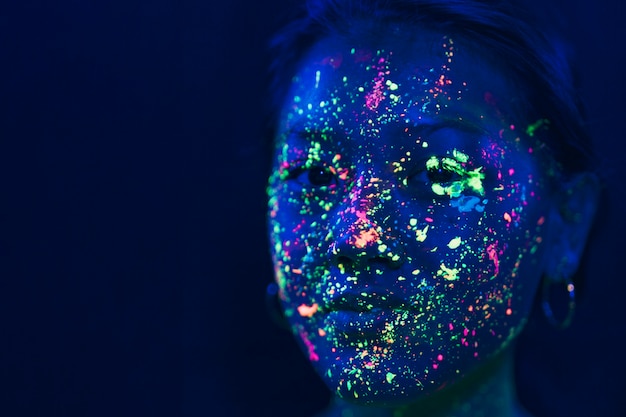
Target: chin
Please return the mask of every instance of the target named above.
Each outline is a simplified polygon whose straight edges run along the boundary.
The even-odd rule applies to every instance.
[[[383,376],[377,373],[370,375],[362,374],[360,379],[348,384],[349,378],[339,380],[325,381],[333,388],[336,395],[346,401],[358,405],[365,405],[383,407],[394,407],[408,405],[429,397],[449,386],[453,385],[463,375],[433,375],[429,377],[419,377],[411,374],[391,373],[383,372]],[[394,375],[392,380],[388,381],[391,377],[386,375]]]
[[[479,367],[482,361],[472,358],[450,358],[445,361],[441,354],[430,352],[418,356],[411,352],[394,353],[391,348],[385,352],[374,352],[365,348],[340,349],[334,348],[334,355],[330,357],[320,357],[319,361],[313,362],[314,367],[327,386],[340,398],[354,404],[380,406],[402,406],[430,396],[445,388],[455,384],[459,380]]]
[[[341,399],[353,404],[381,407],[394,407],[408,405],[431,397],[444,390],[472,380],[488,369],[510,344],[524,324],[524,319],[519,325],[508,329],[508,337],[488,337],[484,334],[475,334],[476,341],[480,340],[479,349],[467,349],[463,344],[463,339],[459,339],[458,349],[454,348],[443,339],[434,344],[426,343],[428,338],[415,340],[408,346],[405,338],[403,343],[384,343],[378,338],[355,339],[345,344],[337,343],[337,339],[330,334],[302,344],[303,348],[311,347],[312,341],[315,345],[316,360],[311,361],[314,368],[330,390]],[[468,333],[469,346],[474,345]]]

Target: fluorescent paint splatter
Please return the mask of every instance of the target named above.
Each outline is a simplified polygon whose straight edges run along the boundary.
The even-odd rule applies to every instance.
[[[455,249],[459,247],[461,245],[462,241],[463,240],[459,237],[455,237],[454,239],[450,240],[450,241],[447,246],[451,249]]]
[[[315,351],[315,346],[310,340],[307,333],[303,330],[302,329],[299,333],[300,337],[307,349],[308,353],[309,360],[316,362],[320,359],[318,354]]]
[[[536,122],[529,125],[528,126],[526,130],[526,134],[531,137],[533,137],[538,129],[542,128],[543,127],[547,127],[550,123],[548,119],[541,119],[536,121]]]
[[[317,303],[313,303],[313,305],[309,306],[305,304],[301,304],[297,309],[298,313],[303,317],[311,317],[318,311],[318,307],[319,307]]]
[[[442,263],[439,270],[437,271],[437,275],[442,277],[447,280],[453,281],[459,279],[458,277],[459,269],[455,268],[449,268],[447,267]]]

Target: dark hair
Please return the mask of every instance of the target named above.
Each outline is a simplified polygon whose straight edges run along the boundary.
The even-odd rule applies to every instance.
[[[593,169],[593,155],[590,136],[587,132],[580,99],[574,85],[570,67],[561,48],[528,23],[516,16],[522,16],[524,12],[505,2],[466,0],[308,0],[294,18],[274,39],[271,46],[274,54],[274,59],[271,69],[273,81],[271,85],[274,110],[280,108],[288,90],[290,81],[301,59],[315,43],[330,35],[353,36],[363,26],[354,25],[355,21],[372,20],[383,23],[397,23],[447,32],[453,35],[458,35],[490,52],[524,89],[526,102],[520,104],[525,116],[548,121],[549,129],[543,137],[566,175]]]

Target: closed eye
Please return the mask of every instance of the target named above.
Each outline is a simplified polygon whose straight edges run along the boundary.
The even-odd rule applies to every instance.
[[[337,184],[337,173],[334,168],[320,164],[315,165],[297,167],[290,171],[287,179],[294,180],[308,188],[314,188],[329,187]]]
[[[486,177],[481,167],[470,169],[465,164],[467,157],[463,154],[457,153],[454,158],[433,156],[426,161],[426,167],[413,174],[406,179],[408,186],[421,187],[425,186],[431,189],[433,193],[439,196],[459,197],[463,192],[468,191],[483,195],[485,191],[481,181]]]
[[[460,179],[461,177],[459,173],[444,166],[445,167],[436,167],[430,168],[424,171],[427,181],[431,183],[446,183]]]
[[[438,184],[447,184],[452,182],[461,180],[463,177],[463,168],[457,163],[450,163],[450,158],[440,158],[432,156],[426,163],[425,169],[421,169],[408,177],[407,179],[409,183],[429,185]]]

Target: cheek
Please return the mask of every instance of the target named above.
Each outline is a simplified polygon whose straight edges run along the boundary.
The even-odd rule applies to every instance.
[[[462,221],[459,230],[462,239],[456,250],[447,246],[446,258],[458,271],[459,280],[464,274],[468,277],[466,286],[468,297],[476,303],[493,306],[494,302],[506,306],[506,316],[514,311],[525,314],[534,296],[536,285],[541,274],[543,253],[542,239],[546,210],[537,190],[529,177],[521,178],[514,175],[496,186],[476,223]],[[478,301],[484,294],[484,300]],[[485,293],[478,293],[477,288]]]
[[[502,281],[509,290],[520,273],[520,268],[525,268],[523,275],[539,276],[542,257],[541,253],[544,217],[547,211],[541,193],[529,174],[517,175],[512,171],[506,178],[500,177],[495,183],[489,184],[484,196],[468,194],[452,198],[440,199],[429,205],[412,204],[414,209],[407,208],[397,211],[403,220],[399,223],[409,225],[402,232],[411,257],[412,270],[419,271],[417,277],[423,279],[422,286],[447,291],[463,292],[464,296],[478,289],[488,291]],[[413,292],[419,295],[422,290],[418,291],[413,287]]]
[[[284,298],[293,301],[299,297],[305,304],[312,294],[311,288],[319,285],[325,273],[324,267],[319,266],[321,260],[325,259],[330,237],[328,223],[325,219],[327,210],[321,209],[315,196],[303,197],[300,192],[290,190],[289,185],[284,183],[269,187],[269,234],[276,279]]]

